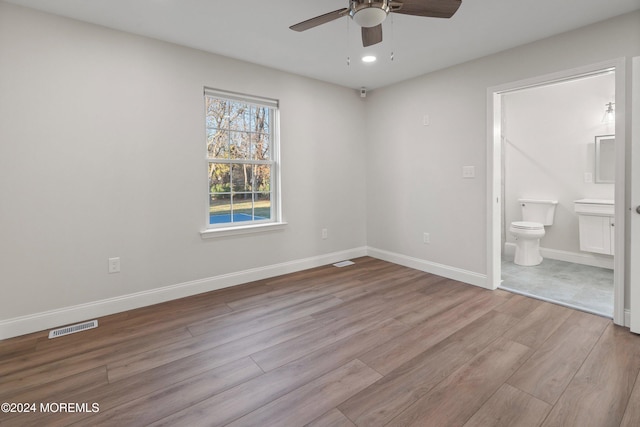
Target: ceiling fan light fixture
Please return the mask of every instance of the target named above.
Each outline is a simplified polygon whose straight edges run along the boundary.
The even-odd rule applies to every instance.
[[[380,24],[384,21],[387,16],[388,12],[388,7],[384,8],[379,7],[379,5],[366,5],[366,7],[359,8],[352,13],[352,18],[359,26],[364,27],[374,27]]]
[[[371,63],[376,61],[377,60],[376,56],[372,55],[366,55],[362,57],[362,61],[366,63]]]

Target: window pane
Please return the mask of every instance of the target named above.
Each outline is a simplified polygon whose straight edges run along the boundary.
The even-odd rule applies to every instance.
[[[251,111],[251,131],[258,133],[270,133],[270,109],[266,107],[252,106]]]
[[[251,115],[250,106],[241,103],[235,102],[230,102],[229,125],[229,129],[233,130],[244,131],[249,131],[251,126]]]
[[[233,222],[249,221],[253,220],[253,197],[252,193],[233,193]]]
[[[211,194],[210,197],[209,220],[209,224],[215,224],[226,223],[231,222],[231,194]]]
[[[271,192],[271,165],[253,165],[254,170],[253,174],[254,178],[254,191],[261,192]]]
[[[251,150],[252,148],[251,158],[257,160],[270,160],[270,142],[269,135],[265,134],[252,134],[252,143]]]
[[[207,146],[208,158],[229,158],[229,133],[224,130],[219,130],[207,129]]]
[[[230,165],[226,164],[214,163],[209,163],[209,185],[210,193],[216,193],[231,192],[231,186]]]
[[[210,97],[206,97],[206,124],[207,128],[228,129],[229,127],[228,119],[229,115],[229,101],[219,99]]]
[[[255,220],[271,219],[271,197],[270,193],[256,193],[255,196],[254,208],[255,216]]]
[[[248,159],[250,155],[250,147],[249,134],[245,132],[230,132],[230,146],[229,150],[231,159]]]
[[[253,170],[252,165],[246,164],[232,164],[232,187],[234,192],[251,192],[253,185],[252,178],[253,180]]]

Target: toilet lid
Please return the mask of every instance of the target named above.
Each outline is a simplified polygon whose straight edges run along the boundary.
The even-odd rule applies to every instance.
[[[520,221],[516,222],[512,222],[512,227],[515,228],[529,230],[537,230],[544,229],[544,227],[541,223],[524,221]]]

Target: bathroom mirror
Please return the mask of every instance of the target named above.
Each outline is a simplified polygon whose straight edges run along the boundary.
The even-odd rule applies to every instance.
[[[595,183],[615,183],[615,135],[603,135],[595,137]]]

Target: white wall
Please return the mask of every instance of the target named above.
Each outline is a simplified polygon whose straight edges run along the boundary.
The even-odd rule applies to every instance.
[[[640,56],[640,13],[636,12],[589,26],[373,91],[368,95],[367,174],[367,200],[368,210],[367,237],[369,246],[397,254],[415,264],[423,263],[428,270],[431,264],[443,265],[460,277],[466,274],[471,278],[486,275],[487,257],[486,215],[487,211],[486,164],[487,88],[622,57]],[[476,179],[462,179],[462,168],[465,164],[475,166]],[[431,244],[422,244],[422,232],[430,232]],[[430,115],[430,126],[423,126],[423,115]],[[627,104],[628,119],[631,113]]]
[[[504,198],[505,212],[503,226],[507,226],[506,241],[515,244],[515,239],[508,231],[510,222],[523,220],[518,198],[558,200],[553,225],[546,228],[546,233],[541,242],[542,247],[581,255],[579,241],[578,218],[574,211],[574,201],[581,198],[614,199],[614,184],[595,183],[595,136],[615,134],[615,124],[602,122],[606,103],[615,101],[615,75],[611,73],[602,75],[503,94],[504,176],[505,193]],[[590,173],[593,179],[591,183],[586,183],[584,173]],[[586,254],[590,257],[612,258],[595,254]]]
[[[150,296],[156,289],[365,247],[365,192],[362,126],[365,116],[364,104],[356,91],[186,48],[50,15],[0,2],[0,283],[0,322],[10,329],[16,325],[8,321],[108,299],[116,299],[140,292]],[[281,109],[282,184],[284,220],[289,224],[283,231],[203,240],[198,232],[204,228],[207,198],[203,86],[280,99]],[[107,258],[120,256],[122,273],[107,275]],[[329,229],[329,239],[321,240],[320,229]]]

